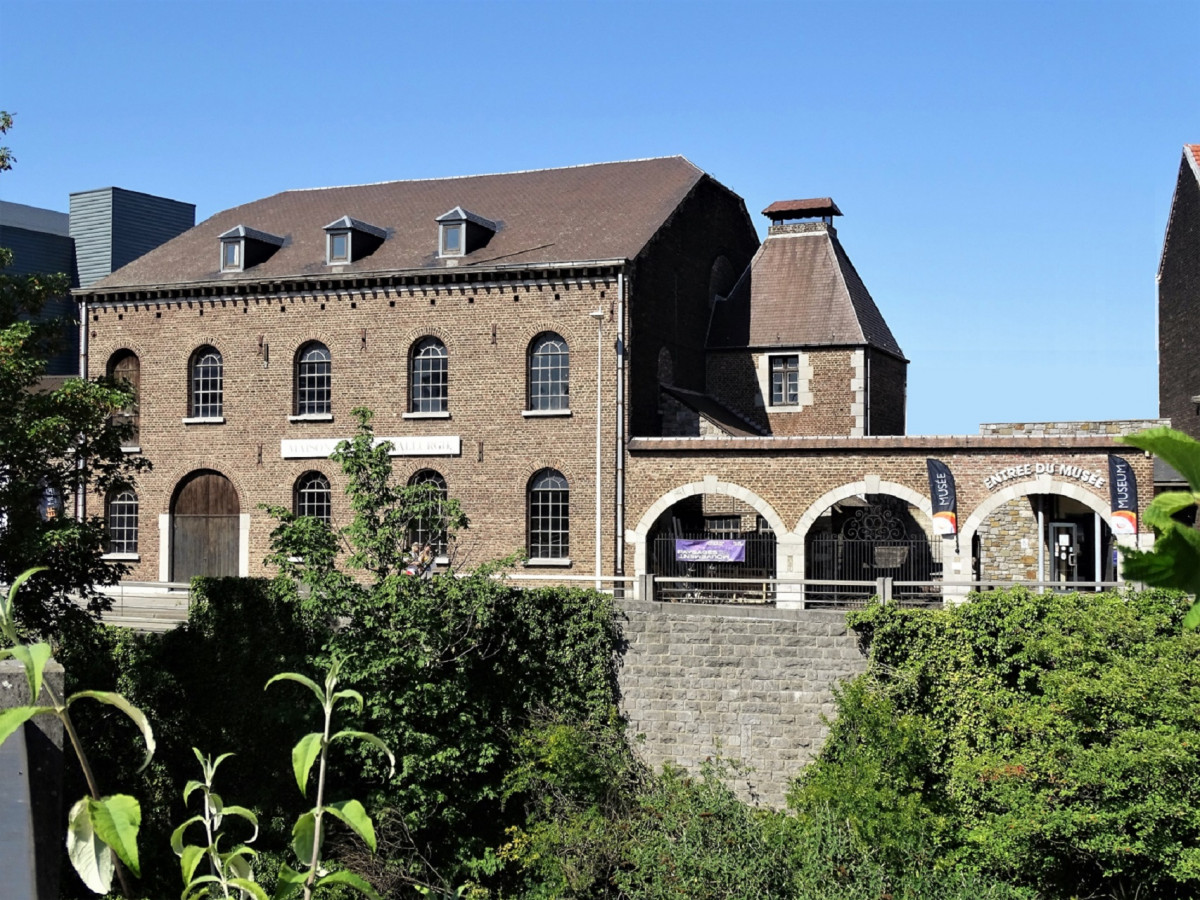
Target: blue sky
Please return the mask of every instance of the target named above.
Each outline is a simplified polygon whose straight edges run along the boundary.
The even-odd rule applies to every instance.
[[[909,433],[975,433],[980,422],[1147,417],[1157,415],[1155,272],[1183,143],[1200,141],[1200,2],[1106,2],[493,2],[54,2],[0,1],[0,108],[17,113],[7,141],[19,164],[0,178],[0,199],[65,210],[70,191],[115,185],[196,203],[198,217],[289,188],[503,171],[682,153],[742,196],[754,218],[772,200],[832,195],[844,212],[838,233],[909,359]]]

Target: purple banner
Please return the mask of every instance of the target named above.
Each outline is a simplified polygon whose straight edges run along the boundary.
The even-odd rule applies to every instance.
[[[733,539],[675,539],[675,553],[677,561],[700,562],[745,562],[745,541]]]

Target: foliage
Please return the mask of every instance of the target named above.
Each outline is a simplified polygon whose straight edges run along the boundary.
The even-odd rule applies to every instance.
[[[226,753],[214,759],[193,748],[202,770],[203,781],[190,780],[182,791],[185,805],[193,793],[199,791],[203,804],[201,813],[188,819],[171,834],[171,848],[179,858],[184,886],[181,900],[201,900],[215,896],[228,899],[233,896],[266,900],[266,893],[255,883],[250,861],[256,853],[245,845],[257,838],[257,816],[245,807],[225,804],[212,788],[216,770],[223,761],[234,754]],[[227,817],[239,817],[249,822],[254,828],[253,834],[243,843],[226,852],[221,851],[220,842],[223,835],[220,829]],[[183,844],[183,836],[196,823],[203,826],[206,843],[202,845]],[[197,874],[200,863],[208,861],[208,873]],[[219,889],[221,893],[213,894],[214,889]]]
[[[326,783],[329,747],[335,741],[351,739],[380,749],[387,757],[390,769],[394,772],[395,758],[384,742],[371,733],[354,730],[331,731],[333,713],[339,702],[345,701],[362,713],[364,697],[353,689],[337,690],[340,662],[336,657],[330,665],[323,688],[302,674],[291,672],[278,674],[267,681],[266,688],[277,682],[292,681],[312,690],[323,712],[323,731],[308,733],[298,741],[292,752],[293,769],[301,795],[306,794],[309,775],[314,764],[318,764],[318,783],[313,807],[299,816],[293,829],[292,850],[308,872],[298,872],[285,864],[281,866],[274,900],[287,900],[302,891],[305,900],[310,900],[315,891],[322,886],[340,884],[347,885],[376,900],[379,896],[360,876],[348,871],[326,872],[321,863],[325,834],[325,816],[336,818],[358,835],[374,853],[376,845],[374,826],[359,800],[350,800],[326,803]]]
[[[22,592],[16,607],[17,618],[27,630],[49,635],[61,627],[63,619],[79,612],[73,598],[79,596],[93,613],[108,607],[110,601],[96,586],[116,584],[128,567],[101,559],[109,540],[102,516],[78,520],[60,507],[78,494],[105,493],[130,485],[136,473],[150,467],[144,457],[120,451],[131,435],[132,424],[117,414],[135,403],[130,386],[105,378],[88,381],[72,377],[53,390],[41,389],[47,357],[62,333],[63,323],[39,317],[47,301],[66,294],[70,285],[66,275],[16,275],[3,271],[13,265],[12,251],[0,247],[0,397],[0,510],[0,582],[9,583],[21,572],[38,565],[46,570]],[[0,135],[11,126],[11,117],[0,112]],[[12,160],[6,149],[0,153],[0,170],[8,168]]]
[[[916,846],[942,867],[1028,883],[1054,897],[1144,888],[1160,897],[1191,896],[1200,882],[1200,633],[1179,631],[1189,601],[1179,595],[1156,590],[1121,597],[1109,594],[1041,594],[1017,589],[977,595],[961,606],[934,611],[875,606],[851,615],[851,624],[871,646],[870,669],[860,682],[840,692],[838,717],[819,760],[800,777],[790,799],[803,816],[824,805],[850,824],[855,840],[905,848],[924,830],[931,844]],[[884,777],[884,785],[865,789],[853,787],[861,776]]]
[[[1190,509],[1192,521],[1196,520],[1196,507],[1200,505],[1200,443],[1180,432],[1162,426],[1122,438],[1124,442],[1158,456],[1175,468],[1188,482],[1189,490],[1165,492],[1155,497],[1146,509],[1145,520],[1155,530],[1156,540],[1152,551],[1125,550],[1125,576],[1154,586],[1181,589],[1197,597],[1200,593],[1200,531],[1184,520],[1182,514]],[[1184,628],[1200,629],[1200,598],[1192,606],[1184,621]]]
[[[49,682],[44,679],[45,667],[51,656],[51,646],[42,642],[31,644],[20,643],[13,617],[13,606],[19,587],[39,571],[35,569],[18,575],[0,603],[0,632],[13,645],[0,651],[0,659],[12,657],[22,664],[29,691],[30,704],[0,710],[0,744],[37,715],[51,714],[61,721],[86,779],[89,794],[75,803],[68,814],[67,847],[70,860],[83,882],[94,892],[104,894],[110,890],[114,873],[118,873],[125,896],[131,896],[124,874],[115,863],[115,856],[136,875],[140,874],[137,835],[141,820],[140,806],[134,798],[121,794],[102,796],[70,714],[70,707],[80,699],[92,699],[120,710],[139,728],[146,747],[142,768],[149,764],[156,747],[151,727],[143,712],[118,693],[93,690],[78,691],[59,700]],[[38,704],[44,692],[50,704]]]

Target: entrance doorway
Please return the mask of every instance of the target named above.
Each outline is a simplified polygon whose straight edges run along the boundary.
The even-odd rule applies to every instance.
[[[239,548],[240,508],[236,490],[226,477],[216,471],[202,470],[190,474],[177,486],[171,505],[171,581],[185,582],[196,576],[222,577],[239,575]]]

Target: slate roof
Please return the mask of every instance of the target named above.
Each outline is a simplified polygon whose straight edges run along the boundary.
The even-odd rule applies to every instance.
[[[810,223],[782,233],[772,233],[762,245],[727,299],[714,304],[707,343],[710,349],[753,347],[794,347],[840,345],[868,345],[904,358],[900,347],[837,238],[835,229],[822,223]]]
[[[762,214],[776,220],[790,218],[833,216],[839,216],[843,215],[834,202],[830,197],[781,201],[775,201],[763,210]]]
[[[689,408],[698,413],[727,434],[739,437],[761,436],[765,434],[763,430],[710,395],[662,384],[661,389]]]
[[[248,281],[327,274],[324,225],[345,215],[387,230],[388,237],[374,253],[340,269],[347,274],[444,268],[447,261],[438,258],[438,216],[458,206],[495,221],[499,230],[485,247],[457,259],[458,267],[563,263],[634,258],[705,174],[683,156],[668,157],[499,174],[286,191],[221,212],[91,286],[96,291],[205,282]],[[219,272],[218,236],[238,225],[284,236],[285,244],[265,262],[237,274]]]
[[[1180,200],[1180,190],[1194,191],[1200,184],[1200,144],[1184,144],[1179,174],[1173,194],[1157,273],[1157,277],[1161,278],[1171,240],[1172,227],[1174,224],[1176,207]],[[1196,184],[1191,183],[1186,174],[1189,170]]]

